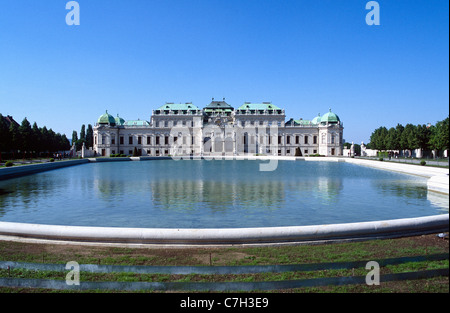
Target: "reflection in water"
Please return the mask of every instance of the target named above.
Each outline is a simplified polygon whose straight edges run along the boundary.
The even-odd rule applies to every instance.
[[[284,190],[284,184],[279,181],[272,181],[248,183],[237,182],[233,184],[219,181],[202,181],[166,180],[164,181],[152,182],[150,185],[153,205],[169,210],[189,210],[197,208],[202,204],[207,205],[211,211],[224,211],[233,207],[240,206],[244,209],[253,208],[269,209],[276,208],[285,201]]]
[[[254,227],[323,224],[422,216],[448,212],[448,197],[427,193],[426,181],[412,176],[372,169],[344,163],[279,161],[277,170],[272,172],[259,172],[259,161],[182,161],[162,160],[145,162],[120,162],[89,164],[18,178],[0,182],[0,220],[20,222],[97,226],[151,227]]]
[[[449,213],[449,197],[450,196],[439,193],[431,191],[427,191],[427,200],[442,213]]]
[[[370,181],[380,192],[382,194],[387,195],[392,195],[400,197],[411,198],[416,198],[425,199],[427,194],[427,188],[425,184],[424,186],[423,180],[405,180],[407,179],[399,180],[385,180],[375,179]]]

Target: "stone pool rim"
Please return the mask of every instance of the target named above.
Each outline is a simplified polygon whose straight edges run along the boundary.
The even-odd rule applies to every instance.
[[[261,245],[305,244],[391,238],[449,231],[449,214],[436,214],[438,215],[377,221],[320,225],[274,227],[194,229],[168,228],[135,228],[69,226],[4,222],[0,222],[0,240],[21,241],[31,241],[53,243],[99,244],[152,247],[183,247]],[[221,159],[238,160],[279,160],[345,162],[408,174],[416,175],[428,178],[428,191],[449,194],[448,174],[449,169],[425,167],[416,165],[384,162],[360,159],[337,157],[226,157]],[[156,160],[171,159],[170,157],[130,157],[126,158],[105,158],[73,160],[31,165],[0,169],[0,179],[6,179],[64,167],[94,162]]]

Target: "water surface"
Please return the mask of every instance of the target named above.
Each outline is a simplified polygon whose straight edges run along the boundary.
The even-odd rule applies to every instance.
[[[262,161],[192,160],[158,160],[155,161],[91,163],[41,173],[0,182],[0,221],[64,225],[162,228],[208,228],[285,226],[342,223],[425,216],[448,213],[449,203],[448,196],[427,191],[425,178],[337,162],[319,162],[279,161],[277,169],[272,172],[260,172],[259,167]]]

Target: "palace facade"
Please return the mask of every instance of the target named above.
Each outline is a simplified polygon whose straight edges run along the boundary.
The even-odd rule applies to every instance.
[[[125,120],[118,116],[114,117],[107,112],[99,117],[94,127],[94,150],[97,155],[106,156],[113,154],[148,156],[175,156],[179,155],[208,156],[261,155],[300,156],[317,155],[332,156],[343,155],[343,125],[338,116],[330,110],[322,116],[318,115],[311,120],[300,119],[296,121],[292,118],[286,121],[285,111],[270,102],[254,103],[246,102],[236,109],[223,100],[218,102],[212,99],[211,103],[202,109],[190,102],[182,104],[166,103],[152,112],[150,120]]]

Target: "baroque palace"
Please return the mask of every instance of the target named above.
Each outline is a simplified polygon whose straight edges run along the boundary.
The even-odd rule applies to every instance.
[[[246,102],[236,109],[223,100],[218,102],[213,99],[210,104],[202,109],[189,102],[183,104],[167,103],[153,111],[149,121],[143,120],[125,120],[118,116],[114,117],[107,112],[99,117],[94,129],[94,150],[97,155],[108,156],[112,154],[118,154],[146,156],[204,156],[267,155],[294,156],[299,155],[303,156],[314,155],[335,156],[343,154],[343,125],[338,116],[330,110],[322,116],[318,115],[311,120],[297,119],[290,118],[287,122],[284,110],[269,102],[255,103]]]

